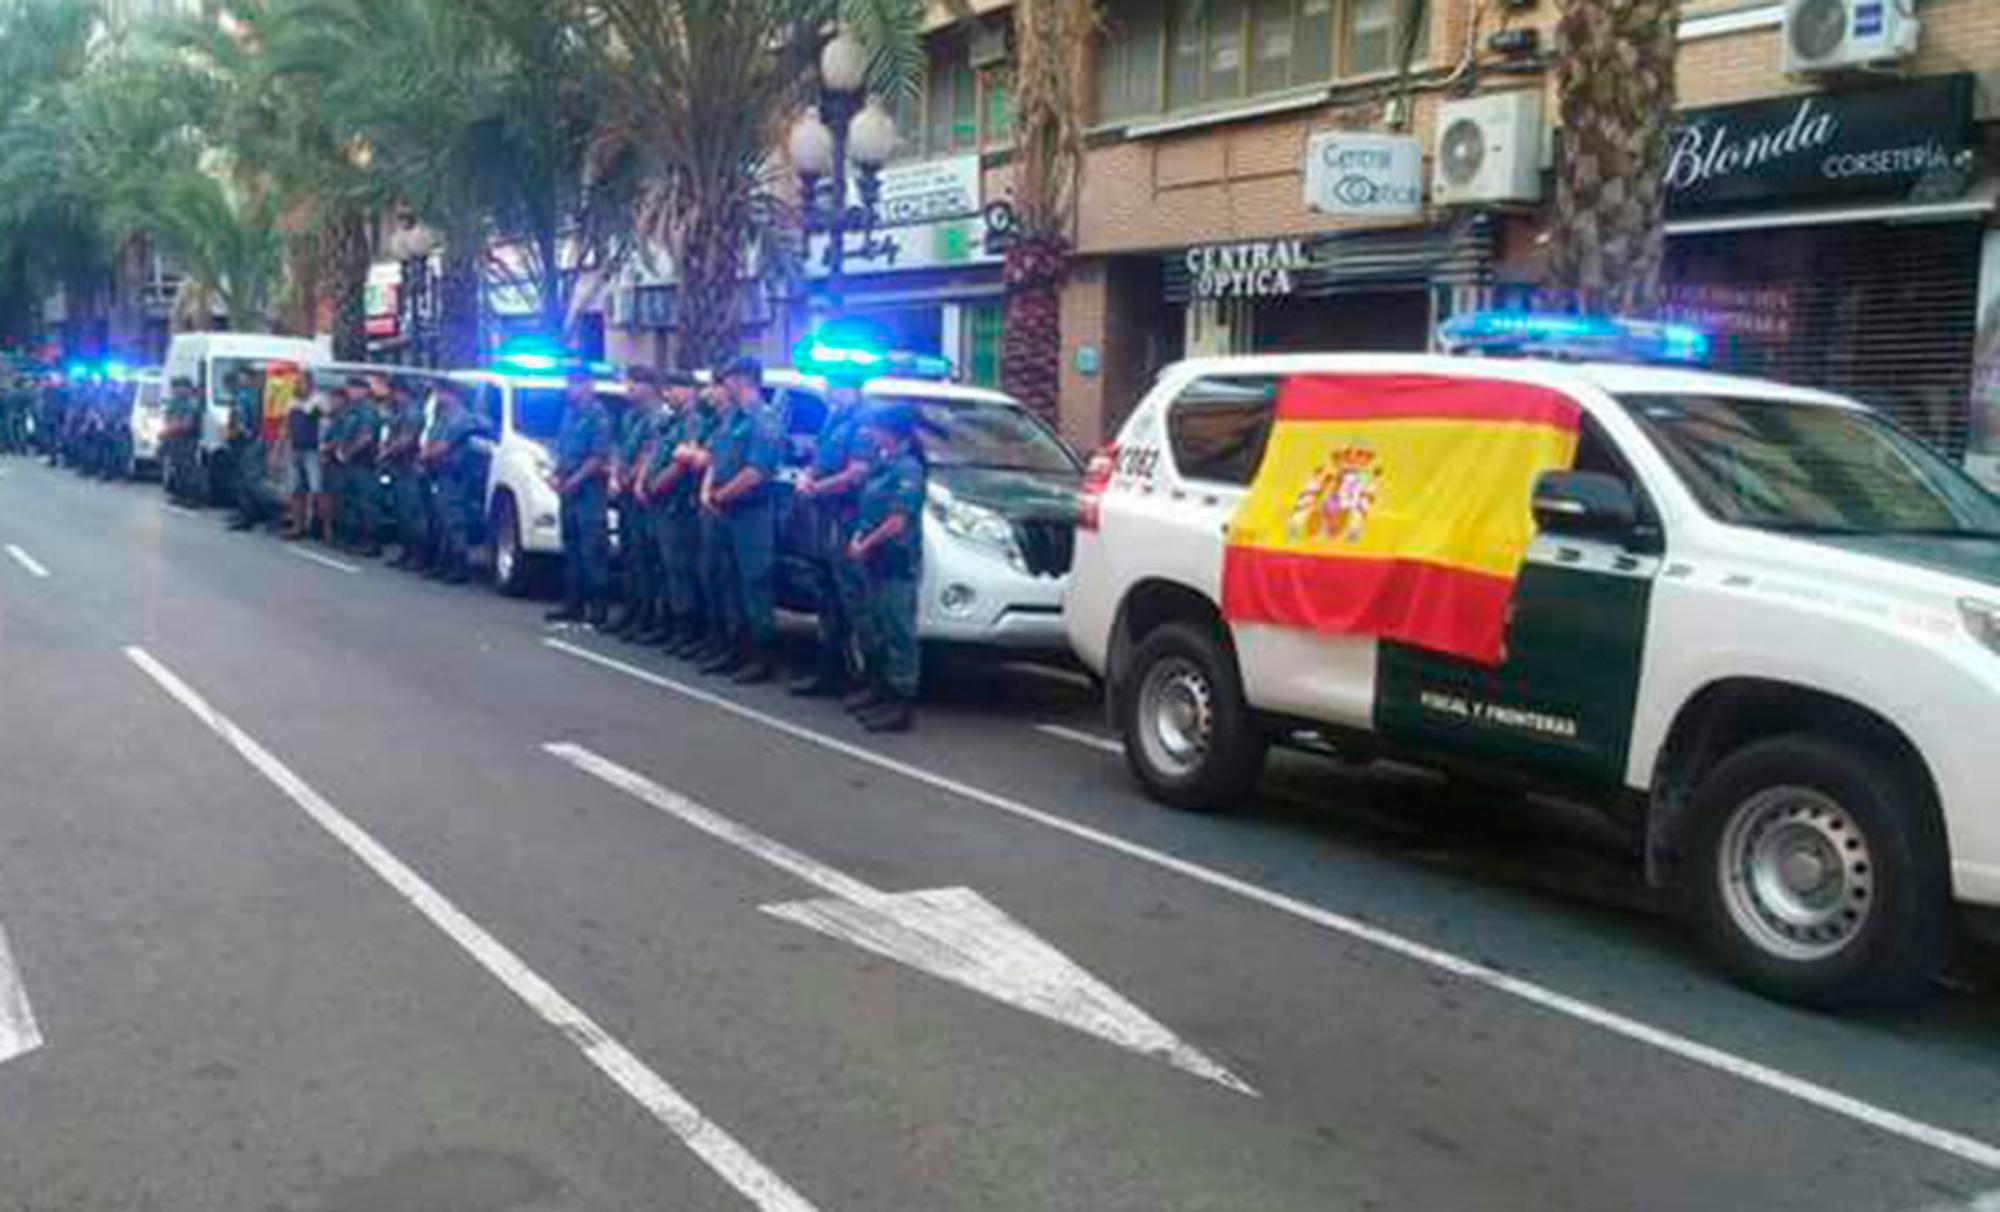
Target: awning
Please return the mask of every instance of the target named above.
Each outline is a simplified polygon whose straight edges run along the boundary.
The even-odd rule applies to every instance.
[[[1907,201],[1835,207],[1743,212],[1669,220],[1664,226],[1667,236],[1792,227],[1880,222],[1904,224],[1982,220],[1994,211],[2000,200],[2000,182],[1985,182],[1957,199],[1941,201]]]

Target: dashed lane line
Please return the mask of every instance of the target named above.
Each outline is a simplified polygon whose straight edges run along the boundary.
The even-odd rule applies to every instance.
[[[361,572],[361,567],[322,554],[311,549],[286,543],[281,549],[297,557],[343,573],[353,574]]]
[[[604,1075],[637,1102],[724,1181],[763,1212],[815,1212],[813,1205],[564,995],[419,875],[143,648],[126,647],[126,656],[343,846],[540,1017],[577,1047]]]
[[[1052,723],[1034,724],[1035,731],[1109,754],[1122,756],[1124,752],[1122,744],[1117,740],[1083,730]]]
[[[1129,840],[913,764],[816,731],[802,725],[558,638],[543,638],[542,645],[849,758],[1149,864],[1563,1016],[1795,1100],[1885,1134],[1944,1153],[1987,1170],[2000,1171],[2000,1145],[1935,1125],[1446,951],[1198,863]]]
[[[39,579],[48,579],[51,575],[50,571],[27,552],[16,544],[7,544],[4,549],[13,560],[33,576]]]

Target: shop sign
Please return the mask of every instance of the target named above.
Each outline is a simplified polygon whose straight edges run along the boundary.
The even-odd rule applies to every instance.
[[[848,261],[847,273],[859,275],[998,261],[998,254],[986,248],[982,206],[982,174],[979,154],[888,165],[879,172],[878,232],[896,243],[895,260]],[[814,276],[824,275],[825,236],[814,235],[808,243],[808,272]],[[857,179],[850,184],[850,198],[859,198]]]
[[[1304,202],[1309,209],[1342,217],[1391,218],[1419,218],[1424,212],[1423,152],[1418,139],[1409,136],[1330,131],[1313,134],[1307,141],[1304,171]]]
[[[1279,239],[1204,246],[1187,250],[1183,260],[1191,280],[1193,298],[1202,299],[1256,298],[1288,296],[1296,291],[1296,276],[1310,267],[1303,239]]]
[[[1671,137],[1666,172],[1668,208],[1674,212],[1790,200],[1835,199],[1858,196],[1901,197],[1932,187],[1953,197],[1969,183],[1973,135],[1973,77],[1958,73],[1886,88],[1818,93],[1688,111]]]
[[[1684,283],[1665,286],[1663,318],[1690,324],[1716,336],[1746,337],[1765,342],[1787,342],[1793,337],[1796,309],[1795,291],[1789,286]]]

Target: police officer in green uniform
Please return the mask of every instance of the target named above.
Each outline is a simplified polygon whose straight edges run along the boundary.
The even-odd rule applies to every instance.
[[[732,675],[736,684],[756,684],[774,677],[777,639],[774,602],[775,518],[773,486],[784,441],[762,400],[762,363],[746,355],[729,364],[719,376],[723,406],[711,444],[711,461],[700,492],[703,509],[716,524],[711,531],[721,549],[712,561],[729,601],[730,645],[700,666],[703,673]]]
[[[334,446],[342,481],[336,504],[340,519],[336,536],[347,550],[366,557],[378,556],[381,550],[377,537],[379,487],[376,462],[385,405],[389,402],[388,380],[382,375],[372,375],[363,380],[361,389],[350,394],[349,402],[341,414],[340,437]]]
[[[697,518],[695,555],[696,575],[703,597],[705,627],[701,641],[682,654],[699,667],[721,655],[733,651],[734,609],[727,564],[726,521],[705,507],[703,486],[707,481],[727,405],[723,386],[713,381],[698,393],[697,415],[701,417],[700,433],[684,444],[695,481],[693,497]]]
[[[844,549],[852,527],[859,491],[870,467],[870,452],[859,439],[860,393],[857,385],[836,382],[827,393],[828,410],[814,442],[812,462],[795,489],[798,507],[812,510],[811,533],[813,570],[816,576],[817,660],[814,671],[791,682],[790,693],[803,696],[840,693],[847,677],[851,639],[850,619],[858,608],[865,582],[860,569],[845,557]]]
[[[474,520],[482,505],[483,485],[478,474],[477,443],[491,434],[486,419],[465,406],[462,386],[446,379],[437,386],[436,412],[423,436],[420,457],[429,486],[435,554],[429,573],[449,584],[460,584],[469,579],[469,548]]]
[[[710,411],[699,402],[695,377],[682,371],[669,371],[663,376],[665,398],[656,427],[652,458],[645,470],[652,527],[657,549],[666,623],[659,641],[672,655],[685,656],[702,646],[708,635],[705,587],[701,578],[701,518],[696,500],[703,469],[699,462],[708,435]]]
[[[422,401],[402,382],[392,388],[391,407],[378,460],[390,477],[399,552],[391,567],[406,570],[420,570],[430,546],[423,477],[419,465],[420,447],[426,427]]]
[[[129,383],[114,381],[107,384],[105,392],[104,466],[101,473],[103,479],[123,479],[130,473],[133,461],[131,428],[132,388]]]
[[[874,449],[873,463],[861,490],[857,514],[846,551],[848,561],[866,571],[866,598],[856,620],[870,694],[856,701],[857,716],[870,732],[905,732],[913,725],[913,705],[920,683],[920,654],[917,633],[918,586],[921,574],[921,520],[926,496],[927,468],[915,435],[916,415],[908,405],[884,405],[869,409],[860,423],[861,438]]]
[[[60,465],[70,409],[69,402],[70,388],[63,380],[52,378],[44,387],[41,398],[38,431],[48,465],[52,467]]]
[[[659,376],[650,366],[629,367],[627,406],[620,421],[609,484],[609,494],[618,511],[620,548],[625,568],[623,613],[611,630],[617,637],[639,643],[654,643],[660,639],[666,612],[661,601],[663,576],[650,503],[647,470],[654,457],[661,418]]]
[[[171,501],[190,507],[201,504],[198,455],[202,407],[191,380],[178,376],[173,380],[164,409],[161,444],[163,489]]]
[[[596,394],[594,379],[585,368],[572,368],[567,377],[564,415],[555,445],[555,466],[548,480],[560,498],[565,600],[563,606],[544,616],[551,622],[585,621],[601,627],[608,611],[609,549],[607,505],[607,480],[613,452],[612,418]]]
[[[0,387],[0,452],[11,455],[25,453],[27,438],[27,397],[20,379],[9,375],[4,387]]]
[[[228,528],[235,531],[249,531],[265,519],[265,505],[263,497],[266,451],[263,435],[263,394],[259,378],[240,370],[233,370],[226,379],[230,403],[230,445],[234,475],[236,513]]]

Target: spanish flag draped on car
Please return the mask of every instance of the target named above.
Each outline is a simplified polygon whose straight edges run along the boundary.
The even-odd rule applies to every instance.
[[[1540,474],[1572,465],[1581,415],[1576,404],[1558,391],[1530,384],[1411,375],[1297,375],[1282,381],[1265,459],[1230,528],[1224,568],[1224,612],[1231,620],[1379,637],[1488,664],[1502,662],[1509,600],[1533,532],[1531,493]]]

